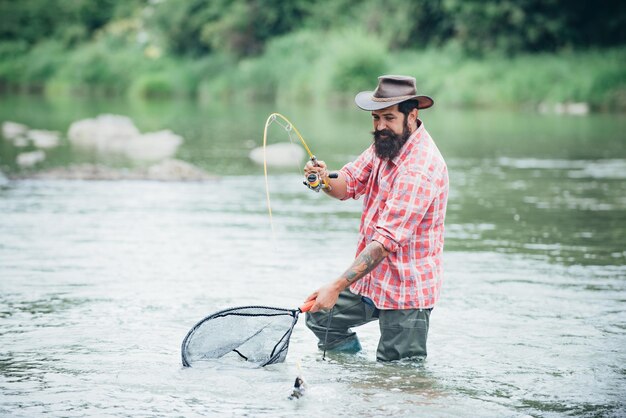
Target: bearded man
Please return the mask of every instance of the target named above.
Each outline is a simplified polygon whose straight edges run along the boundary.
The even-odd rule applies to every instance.
[[[373,144],[354,161],[346,165],[331,179],[324,161],[310,162],[304,167],[305,175],[316,172],[330,187],[324,189],[328,195],[341,200],[364,198],[356,258],[350,267],[336,279],[311,294],[306,301],[315,300],[315,304],[306,318],[306,325],[318,336],[320,349],[357,353],[361,348],[358,338],[351,328],[378,319],[381,334],[377,350],[377,360],[388,361],[414,357],[425,358],[427,354],[426,344],[431,312],[439,297],[442,283],[442,257],[444,238],[444,223],[448,193],[448,176],[446,163],[418,115],[418,111],[433,106],[431,97],[418,94],[414,77],[388,75],[379,77],[376,90],[361,92],[354,98],[358,107],[371,113],[373,120]]]

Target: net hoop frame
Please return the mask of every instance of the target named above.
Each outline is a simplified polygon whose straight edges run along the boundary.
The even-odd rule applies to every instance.
[[[230,315],[255,317],[256,316],[280,316],[287,315],[293,317],[292,322],[289,328],[276,344],[273,349],[269,359],[260,364],[259,367],[263,367],[274,362],[288,347],[290,337],[297,322],[299,314],[301,313],[301,309],[290,309],[258,305],[252,305],[248,306],[242,306],[225,309],[211,314],[197,322],[190,330],[185,337],[181,345],[181,353],[182,363],[184,367],[192,367],[186,356],[188,342],[195,333],[198,328],[208,321]],[[277,314],[256,314],[234,313],[232,312],[244,309],[264,309],[277,311]]]

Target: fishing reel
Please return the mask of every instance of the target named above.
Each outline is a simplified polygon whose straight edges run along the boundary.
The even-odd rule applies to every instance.
[[[303,180],[303,184],[312,190],[319,193],[320,190],[324,189],[328,191],[332,190],[332,188],[326,180],[322,180],[317,173],[311,173],[306,176],[305,182]],[[331,173],[327,176],[334,179],[339,177],[337,173]],[[316,167],[317,165],[317,161],[315,156],[312,156],[311,160]]]
[[[303,181],[303,184],[307,186],[310,189],[316,192],[318,192],[322,189],[331,187],[328,184],[322,181],[317,173],[312,173],[307,176],[305,181]]]

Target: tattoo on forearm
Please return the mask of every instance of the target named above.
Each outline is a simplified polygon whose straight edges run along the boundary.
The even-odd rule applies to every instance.
[[[380,243],[376,242],[372,242],[359,254],[350,268],[342,275],[347,281],[349,285],[350,285],[364,276],[371,271],[386,257],[388,253]]]

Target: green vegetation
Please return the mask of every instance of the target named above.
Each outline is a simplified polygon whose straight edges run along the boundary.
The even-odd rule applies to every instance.
[[[460,106],[535,106],[540,102],[556,103],[569,101],[590,103],[596,109],[626,109],[626,48],[619,48],[578,52],[562,52],[558,54],[522,54],[512,57],[497,55],[479,58],[469,57],[453,48],[431,48],[420,51],[389,51],[380,38],[360,32],[300,32],[271,41],[262,56],[237,62],[236,71],[222,72],[206,84],[210,87],[216,87],[223,97],[265,97],[280,100],[352,100],[356,91],[372,88],[376,77],[383,73],[412,74],[416,77],[421,90],[436,97],[439,102]]]
[[[587,101],[594,109],[626,111],[626,13],[618,1],[606,1],[594,8],[585,1],[546,0],[490,1],[431,0],[297,1],[265,0],[166,0],[159,2],[116,0],[94,2],[87,0],[14,1],[0,0],[0,90],[39,92],[55,95],[126,95],[131,97],[150,98],[185,96],[208,100],[217,98],[316,101],[347,101],[359,90],[373,87],[376,77],[383,73],[402,73],[415,75],[421,90],[435,97],[439,103],[463,106],[535,106],[541,102]]]

